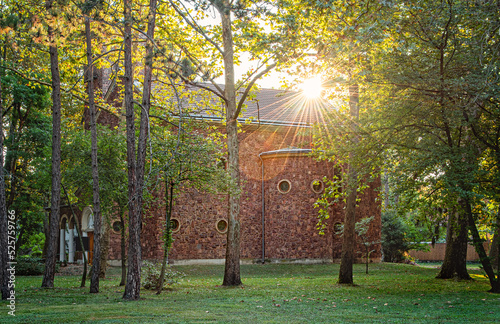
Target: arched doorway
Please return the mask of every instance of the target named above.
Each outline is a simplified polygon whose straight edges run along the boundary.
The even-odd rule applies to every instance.
[[[88,206],[83,209],[82,216],[82,236],[84,237],[88,237],[88,251],[85,252],[87,256],[88,263],[91,265],[92,264],[93,256],[93,249],[94,227],[94,219],[92,207]]]

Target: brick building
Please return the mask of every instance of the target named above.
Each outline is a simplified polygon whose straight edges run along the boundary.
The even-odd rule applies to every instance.
[[[251,119],[251,123],[244,123],[240,135],[240,165],[242,189],[240,214],[241,226],[241,258],[245,261],[305,260],[309,261],[328,262],[340,259],[342,238],[334,235],[333,226],[343,221],[343,205],[338,204],[331,207],[328,225],[324,235],[319,235],[317,228],[318,210],[313,206],[324,190],[323,177],[331,178],[339,167],[330,162],[318,161],[310,156],[312,139],[311,124],[324,121],[321,111],[311,103],[298,99],[296,93],[287,93],[277,90],[263,89],[252,100],[247,102],[248,106],[240,121]],[[174,242],[169,257],[171,263],[191,262],[203,260],[207,262],[224,262],[227,224],[227,196],[208,194],[186,189],[176,200],[172,217]],[[141,238],[143,259],[161,259],[163,254],[162,247],[162,222],[165,210],[154,204],[145,212]],[[357,218],[376,216],[370,227],[369,233],[373,241],[380,241],[380,205],[376,191],[381,183],[377,180],[362,194]],[[120,260],[120,234],[112,229],[110,233],[109,260]],[[91,236],[88,215],[82,227],[87,229],[86,236]],[[100,118],[111,124],[118,122],[102,113]],[[380,245],[372,255],[373,260],[380,259]],[[88,214],[87,208],[81,214]]]

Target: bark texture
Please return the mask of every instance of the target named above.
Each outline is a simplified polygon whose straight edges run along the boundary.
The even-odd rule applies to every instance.
[[[344,227],[341,260],[339,274],[339,284],[353,284],[353,266],[355,258],[355,252],[354,248],[356,244],[355,230],[356,216],[357,183],[358,172],[352,162],[349,166],[349,171],[347,189],[348,191],[345,210]],[[350,113],[355,129],[359,118],[359,84],[354,84],[349,87],[350,100],[349,98]],[[349,155],[349,160],[354,161],[355,157],[352,151]],[[356,137],[353,141],[357,142]]]
[[[140,267],[141,263],[140,226],[140,221],[136,197],[137,193],[136,168],[135,157],[135,117],[133,99],[132,38],[132,25],[131,0],[124,0],[124,35],[125,39],[124,44],[124,99],[126,118],[127,158],[128,171],[129,221],[128,271],[126,284],[123,298],[127,300],[138,300],[140,297]]]
[[[120,210],[120,218],[121,226],[120,233],[121,255],[121,280],[119,286],[124,286],[126,283],[126,275],[127,277],[126,270],[126,237],[125,226],[124,213],[121,207]]]
[[[8,257],[8,242],[7,231],[8,225],[6,204],[4,172],[4,155],[0,153],[0,244],[3,248],[0,252],[0,287],[2,299],[5,299],[9,297],[7,269]],[[0,81],[0,152],[3,152],[4,137],[3,134],[3,115],[2,92],[2,86]]]
[[[91,143],[91,157],[92,169],[93,191],[93,203],[94,225],[94,241],[93,252],[92,271],[90,287],[90,293],[99,293],[99,281],[101,261],[101,242],[102,238],[101,227],[101,213],[99,191],[98,155],[97,138],[96,109],[94,99],[94,83],[93,70],[92,47],[92,43],[90,25],[90,19],[86,17],[85,22],[87,53],[86,51],[88,67],[87,72],[89,109],[90,115]]]
[[[496,276],[490,260],[487,255],[483,243],[484,242],[481,238],[477,228],[475,219],[473,215],[472,210],[470,203],[466,200],[466,211],[469,224],[469,229],[473,238],[473,242],[475,249],[479,256],[481,263],[486,274],[489,280],[491,288],[488,292],[496,293],[500,293],[500,277]]]
[[[500,208],[498,212],[497,211],[496,225],[493,238],[489,256],[492,261],[491,260],[493,267],[496,271],[499,271],[500,267],[500,214]]]
[[[228,0],[224,0],[218,9],[221,16],[222,23],[223,45],[224,50],[223,54],[225,78],[225,87],[224,92],[226,111],[226,129],[227,135],[228,165],[234,188],[240,188],[239,153],[238,130],[237,122],[238,114],[236,103],[236,93],[235,88],[233,38],[232,34],[230,12],[230,4]],[[227,242],[225,264],[225,269],[223,283],[224,286],[234,286],[241,285],[240,268],[240,194],[232,192],[229,196],[228,205],[228,219]]]
[[[100,263],[100,267],[99,278],[105,278],[108,265],[107,264],[110,241],[109,223],[103,218],[102,222],[101,223],[101,242]]]
[[[448,221],[445,256],[441,269],[436,278],[441,279],[448,279],[456,277],[465,280],[470,279],[466,266],[467,242],[467,216],[463,208],[463,204],[460,198],[457,205],[461,208],[456,208],[450,213]]]
[[[148,25],[146,47],[146,54],[144,68],[144,83],[138,144],[137,153],[137,161],[134,166],[133,160],[135,153],[134,124],[135,118],[134,114],[132,86],[133,79],[131,53],[131,28],[132,18],[130,8],[131,4],[129,0],[124,0],[125,34],[125,100],[127,124],[127,155],[129,171],[129,252],[128,254],[129,266],[127,277],[127,282],[125,288],[124,299],[135,300],[140,299],[141,246],[140,237],[142,213],[142,197],[144,182],[145,162],[146,158],[147,142],[149,131],[149,116],[152,72],[153,58],[153,44],[156,14],[157,0],[150,0],[149,6]],[[134,168],[133,175],[131,169]]]
[[[168,260],[168,255],[172,240],[171,239],[171,218],[173,206],[173,198],[174,184],[167,181],[165,183],[165,190],[166,212],[165,226],[164,241],[164,251],[161,270],[160,277],[157,288],[157,294],[161,294],[163,288],[163,284]]]
[[[49,236],[46,238],[49,242],[47,248],[47,252],[44,275],[41,286],[45,288],[54,288],[54,280],[57,249],[57,244],[59,237],[60,201],[61,177],[60,171],[61,159],[61,137],[60,133],[61,127],[61,111],[60,88],[60,77],[58,61],[58,51],[54,41],[54,35],[52,27],[48,26],[48,37],[51,44],[49,47],[52,84],[52,100],[53,104],[52,113],[53,126],[52,145],[52,179],[51,202],[51,207],[49,221]],[[52,1],[47,1],[45,9],[50,10],[52,6]]]

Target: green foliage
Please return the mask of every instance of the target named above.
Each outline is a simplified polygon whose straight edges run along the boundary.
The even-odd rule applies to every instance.
[[[372,246],[381,243],[378,241],[374,241],[370,240],[370,236],[368,234],[370,223],[375,219],[375,215],[370,217],[366,217],[355,223],[355,232],[359,241],[363,245],[364,249],[363,251],[358,251],[358,253],[364,254],[366,261],[366,272],[368,275],[368,265],[370,261],[370,255],[376,250],[371,248]],[[334,229],[336,235],[343,236],[344,232],[344,224],[340,224]]]
[[[330,211],[331,207],[340,202],[343,196],[342,193],[342,183],[339,177],[335,175],[332,179],[327,179],[326,176],[323,180],[325,185],[325,189],[323,193],[319,199],[314,203],[314,207],[318,209],[318,222],[316,226],[318,230],[320,235],[324,235],[327,227],[327,221],[330,217]]]
[[[0,79],[2,83],[2,104],[5,109],[2,120],[5,138],[4,143],[5,164],[1,168],[5,175],[6,199],[7,209],[16,211],[16,231],[17,237],[16,248],[19,255],[30,252],[32,248],[36,250],[36,238],[43,229],[44,210],[50,189],[50,156],[51,134],[52,130],[50,117],[48,116],[49,92],[47,88],[30,82],[12,73],[3,73]]]
[[[151,153],[148,157],[148,194],[154,190],[160,188],[165,191],[165,219],[163,229],[164,248],[167,256],[173,242],[170,220],[174,206],[175,198],[187,190],[194,189],[204,192],[219,193],[228,191],[230,181],[226,170],[220,167],[219,161],[223,158],[222,146],[219,138],[213,135],[210,129],[198,121],[194,122],[188,118],[177,119],[178,129],[172,129],[162,124],[153,124],[151,130]]]
[[[115,129],[111,129],[106,126],[98,126],[98,154],[100,197],[103,215],[108,216],[112,213],[116,203],[117,204],[124,207],[127,203],[127,186],[125,137],[122,133]],[[63,167],[62,165],[63,182],[71,192],[79,192],[78,198],[81,205],[91,205],[93,200],[92,191],[91,148],[90,132],[80,129],[72,129],[69,133],[62,146],[62,155]]]
[[[148,289],[157,289],[160,279],[161,269],[162,265],[160,262],[144,261],[141,268],[141,284],[143,288]],[[177,271],[168,266],[165,271],[163,286],[164,288],[173,284],[179,283],[180,280],[186,276],[183,272]]]
[[[42,275],[44,272],[45,264],[45,260],[41,258],[33,257],[22,257],[16,259],[17,263],[15,267],[16,271],[16,275],[21,276],[35,276]],[[56,264],[56,271],[57,273],[60,265]]]
[[[408,228],[405,225],[393,210],[389,211],[382,212],[382,234],[381,232],[382,243],[383,261],[388,262],[400,262],[404,260],[404,255],[411,247],[405,235]]]
[[[23,244],[20,248],[23,254],[27,252],[31,257],[42,257],[42,253],[43,247],[45,243],[45,239],[46,239],[44,234],[43,231],[39,231],[41,232],[31,235],[24,245]]]

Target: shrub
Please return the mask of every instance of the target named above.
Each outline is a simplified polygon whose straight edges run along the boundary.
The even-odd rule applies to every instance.
[[[43,275],[45,267],[45,263],[44,259],[36,257],[21,257],[17,259],[17,263],[15,267],[16,269],[16,275],[25,276],[30,276]],[[56,271],[57,273],[60,265],[56,264]]]
[[[410,245],[407,241],[405,235],[407,230],[405,225],[393,210],[390,210],[382,213],[382,227],[381,231],[383,259],[386,262],[400,262],[405,259],[404,254],[410,249]]]
[[[159,262],[143,261],[141,273],[141,277],[142,285],[145,289],[157,289],[160,278],[162,264]],[[185,274],[179,271],[175,271],[169,266],[166,267],[164,278],[163,287],[173,284],[178,283],[180,279],[186,276]]]

